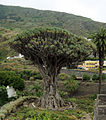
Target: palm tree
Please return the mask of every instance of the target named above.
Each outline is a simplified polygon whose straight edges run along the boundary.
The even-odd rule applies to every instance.
[[[101,92],[101,88],[102,74],[103,67],[105,55],[106,53],[106,29],[102,27],[103,28],[99,28],[101,29],[97,32],[92,34],[91,37],[92,41],[96,44],[99,57],[99,85],[98,91],[99,95]]]

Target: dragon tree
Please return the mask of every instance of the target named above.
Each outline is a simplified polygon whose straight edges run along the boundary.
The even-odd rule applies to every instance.
[[[77,36],[65,30],[57,28],[35,28],[34,30],[30,30],[23,33],[19,35],[17,35],[15,39],[10,43],[11,48],[15,49],[15,50],[23,55],[24,55],[25,59],[28,59],[32,61],[34,65],[36,65],[39,70],[44,81],[44,89],[43,96],[40,98],[39,103],[40,107],[50,109],[62,107],[66,104],[64,102],[58,93],[57,88],[57,77],[60,72],[61,68],[67,64],[68,63],[72,64],[76,64],[80,61],[85,59],[91,52],[92,51],[91,48],[92,46],[89,41],[83,38]]]

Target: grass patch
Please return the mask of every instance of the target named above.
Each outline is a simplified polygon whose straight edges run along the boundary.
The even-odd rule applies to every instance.
[[[78,107],[69,110],[59,111],[54,111],[46,110],[38,108],[33,108],[23,107],[23,105],[20,109],[19,108],[17,112],[13,113],[11,113],[8,117],[8,119],[15,120],[20,120],[18,119],[23,120],[77,120],[82,118],[85,114],[89,113],[91,116],[92,118],[93,116],[93,112],[94,100],[96,96],[97,95],[95,95],[91,96],[82,98],[70,98],[69,101],[76,104],[77,106]]]

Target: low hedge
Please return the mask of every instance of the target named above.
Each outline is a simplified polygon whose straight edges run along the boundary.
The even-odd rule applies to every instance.
[[[0,106],[1,106],[7,103],[8,102],[8,98],[7,91],[5,86],[0,86]]]
[[[33,76],[33,80],[39,79],[42,80],[42,78],[40,72],[38,72],[30,70],[24,70],[19,73],[19,74],[21,77],[22,78],[25,80],[30,80]]]
[[[61,73],[58,75],[58,79],[62,81],[67,80],[71,79],[69,78],[71,77],[67,74],[65,73]]]
[[[83,78],[83,81],[89,81],[90,80],[90,76],[88,74],[84,74],[82,78]]]
[[[15,89],[22,90],[25,88],[24,80],[19,76],[21,75],[17,75],[15,72],[7,71],[0,71],[0,86],[4,85],[5,86],[13,86]]]
[[[72,95],[77,91],[80,84],[80,82],[76,80],[72,79],[69,80],[65,82],[65,87],[66,91],[70,93],[70,95]]]

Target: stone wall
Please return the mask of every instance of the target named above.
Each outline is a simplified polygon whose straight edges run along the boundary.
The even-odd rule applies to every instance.
[[[95,103],[94,111],[94,115],[93,120],[106,120],[106,94],[99,94],[97,97],[97,99]]]
[[[81,82],[80,86],[79,86],[78,90],[75,95],[76,96],[83,96],[95,94],[98,94],[98,83],[88,82]],[[102,94],[106,94],[106,83],[102,83],[101,88],[101,92]]]
[[[83,70],[71,69],[62,69],[61,72],[71,75],[74,74],[78,77],[82,77],[84,75],[82,74],[87,74],[91,76],[94,74],[99,74],[96,72],[92,72]]]

